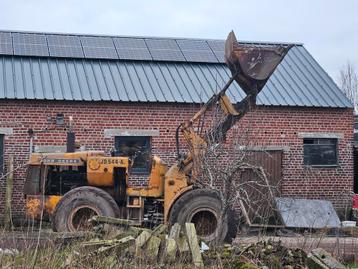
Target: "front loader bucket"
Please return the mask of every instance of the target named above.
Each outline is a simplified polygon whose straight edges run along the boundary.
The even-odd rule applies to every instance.
[[[233,31],[231,31],[228,36],[225,45],[225,61],[236,81],[245,92],[247,94],[260,92],[273,72],[292,46],[272,45],[250,45],[240,44],[237,40]]]

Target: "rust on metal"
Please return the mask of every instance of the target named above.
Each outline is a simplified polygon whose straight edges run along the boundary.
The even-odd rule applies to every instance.
[[[47,215],[52,215],[53,212],[57,204],[61,198],[63,196],[53,195],[44,195],[46,196],[38,195],[27,195],[26,198],[26,214],[29,218],[38,219],[40,218],[42,210],[44,210],[44,214]],[[42,202],[42,199],[44,199],[44,202]]]
[[[251,94],[254,89],[258,93],[262,89],[269,78],[292,46],[272,45],[268,46],[262,45],[256,45],[258,46],[239,44],[233,31],[229,33],[229,34],[225,44],[225,62],[229,68],[235,80],[245,92],[247,94]]]

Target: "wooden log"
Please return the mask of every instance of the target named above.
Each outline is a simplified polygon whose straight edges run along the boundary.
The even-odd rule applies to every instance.
[[[192,254],[192,258],[194,265],[198,268],[204,268],[203,260],[202,257],[199,245],[195,227],[193,223],[185,223],[185,227],[186,235],[191,253]]]
[[[14,167],[13,165],[14,159],[13,155],[9,155],[7,166],[7,172],[6,187],[5,198],[4,219],[4,228],[9,231],[12,227],[12,216],[11,212],[12,204],[13,182],[13,173]]]
[[[313,269],[343,269],[346,267],[340,263],[335,259],[326,251],[324,249],[318,248],[313,250],[308,254],[307,260],[308,268]]]
[[[147,244],[146,251],[146,255],[149,260],[155,262],[158,260],[158,256],[161,242],[161,239],[160,238],[156,236],[152,236],[149,240]]]

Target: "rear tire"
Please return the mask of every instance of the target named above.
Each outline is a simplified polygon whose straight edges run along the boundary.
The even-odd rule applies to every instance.
[[[219,193],[215,190],[203,189],[195,189],[185,193],[175,202],[170,211],[169,220],[170,225],[177,223],[183,226],[186,222],[190,222],[194,223],[199,237],[209,243],[219,244],[225,241],[230,243],[232,238],[236,236],[237,228],[237,223],[234,223],[233,211],[229,209],[227,215],[222,217],[222,204]]]
[[[52,218],[52,226],[54,231],[63,232],[72,232],[80,230],[87,230],[91,227],[88,226],[88,219],[95,215],[100,215],[104,216],[117,217],[119,214],[119,208],[114,200],[107,192],[95,187],[84,186],[73,189],[64,195],[56,206]]]

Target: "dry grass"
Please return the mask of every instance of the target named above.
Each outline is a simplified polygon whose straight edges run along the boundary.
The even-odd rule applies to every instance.
[[[18,249],[19,253],[15,255],[4,255],[0,254],[0,268],[27,268],[31,269],[36,268],[56,268],[60,269],[73,268],[159,268],[185,269],[195,268],[190,262],[190,258],[177,259],[174,264],[167,264],[161,260],[157,261],[151,261],[144,253],[139,256],[135,256],[133,251],[114,249],[112,251],[102,254],[98,254],[94,249],[81,247],[81,241],[93,238],[93,234],[76,240],[61,237],[60,234],[53,233],[45,227],[40,231],[33,226],[29,226],[17,231],[6,231],[2,230],[0,233],[0,248]],[[351,268],[355,268],[354,261],[351,254],[358,253],[358,238],[327,237],[326,233],[317,234],[306,234],[295,237],[287,237],[271,236],[265,233],[241,236],[236,239],[235,244],[243,247],[264,240],[270,239],[274,241],[281,241],[284,246],[292,248],[301,248],[308,252],[311,248],[323,247],[342,261],[345,261]],[[205,268],[242,268],[243,261],[240,257],[229,254],[223,256],[223,251],[216,252],[212,249],[210,255],[204,255]]]

